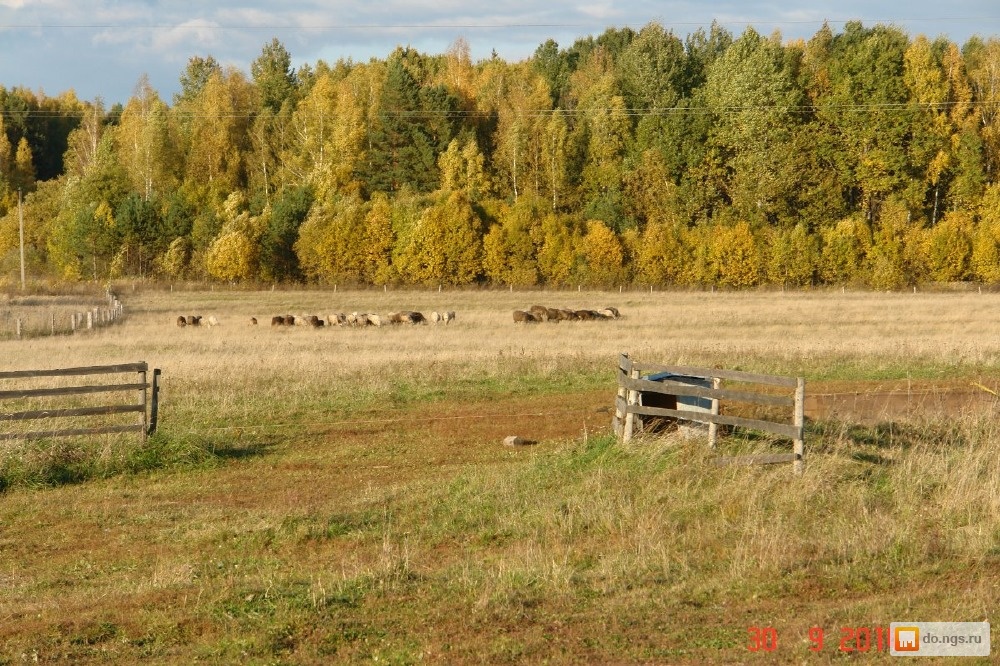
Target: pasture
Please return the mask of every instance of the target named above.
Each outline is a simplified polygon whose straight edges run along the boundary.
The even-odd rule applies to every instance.
[[[143,449],[135,440],[0,442],[0,663],[193,663],[797,663],[844,658],[841,628],[886,626],[893,621],[992,621],[1000,591],[1000,434],[996,391],[1000,385],[1000,294],[967,292],[899,294],[816,292],[803,293],[410,291],[165,291],[120,285],[126,320],[109,328],[59,336],[0,340],[2,371],[145,361],[163,371],[158,431]],[[704,442],[668,436],[619,444],[610,433],[617,354],[648,360],[807,377],[806,473],[794,478],[789,466],[715,468]],[[270,327],[274,315],[455,310],[452,323],[374,327]],[[621,320],[515,324],[510,313],[536,304],[559,308],[619,308]],[[774,627],[779,643],[767,655],[748,651],[749,627]],[[766,450],[772,441],[737,432],[719,448]],[[215,316],[219,325],[178,328],[178,315]],[[854,656],[873,663],[891,659],[873,647]],[[515,449],[501,443],[510,434],[539,442]],[[810,652],[812,627],[825,631],[824,647]],[[904,404],[865,396],[905,396]]]

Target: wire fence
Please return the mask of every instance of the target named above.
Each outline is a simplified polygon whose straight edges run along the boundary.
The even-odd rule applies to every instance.
[[[102,299],[98,297],[88,299],[77,297],[37,296],[9,300],[0,309],[0,339],[20,339],[69,334],[110,326],[121,321],[125,315],[124,305],[115,294],[109,293]]]

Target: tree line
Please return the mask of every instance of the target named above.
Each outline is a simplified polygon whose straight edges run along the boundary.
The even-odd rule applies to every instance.
[[[509,63],[496,56],[474,63],[463,39],[438,56],[399,47],[385,58],[291,67],[291,55],[277,39],[267,42],[247,73],[207,57],[191,57],[169,104],[142,78],[127,103],[106,109],[102,100],[81,101],[70,91],[57,97],[0,88],[0,266],[8,277],[17,271],[20,194],[31,274],[80,281],[125,277],[332,284],[663,285],[727,286],[853,284],[892,289],[923,282],[1000,281],[1000,39],[974,37],[960,47],[945,38],[912,37],[895,27],[850,22],[838,33],[825,25],[808,40],[786,41],[748,29],[737,37],[716,24],[681,37],[655,23],[580,39],[567,48],[546,40],[526,61]]]

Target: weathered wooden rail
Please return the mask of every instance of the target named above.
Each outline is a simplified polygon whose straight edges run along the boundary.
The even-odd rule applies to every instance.
[[[718,458],[716,464],[762,464],[792,462],[796,473],[801,473],[804,459],[804,420],[805,380],[801,378],[758,374],[732,370],[652,364],[635,362],[626,353],[619,356],[618,386],[613,423],[614,430],[623,441],[628,441],[643,430],[647,417],[663,418],[707,424],[709,445],[715,448],[719,426],[738,427],[771,433],[793,441],[792,453]],[[789,408],[788,423],[723,414],[722,403],[740,403]],[[646,396],[664,396],[674,401],[674,407],[644,405]],[[680,408],[687,397],[689,402],[704,402],[710,405],[709,409]],[[767,393],[760,390],[751,390],[754,386],[784,389],[784,393]],[[658,374],[665,378],[649,379]],[[732,383],[741,387],[733,390]]]
[[[31,440],[104,434],[139,433],[143,441],[156,430],[160,369],[152,369],[152,382],[147,381],[149,370],[146,362],[46,370],[32,370],[0,372],[0,381],[9,380],[46,380],[58,378],[108,378],[107,382],[93,380],[86,384],[67,386],[45,386],[4,390],[0,390],[0,403],[19,403],[33,408],[16,411],[0,411],[0,441],[20,439]],[[66,427],[43,430],[21,430],[11,428],[15,424],[54,419],[71,419],[90,423],[99,418],[126,414],[136,414],[136,423],[108,423],[108,419],[101,419],[98,424],[84,427]],[[70,405],[60,401],[78,398],[87,395],[83,400],[100,398],[98,404]],[[135,392],[137,396],[135,400],[126,401],[120,394]],[[121,381],[121,375],[138,375],[135,381]],[[118,394],[117,398],[104,400],[105,394]],[[39,401],[45,404],[39,408]]]

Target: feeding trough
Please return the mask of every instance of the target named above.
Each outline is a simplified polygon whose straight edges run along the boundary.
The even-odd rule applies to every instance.
[[[793,462],[796,474],[802,471],[804,452],[804,416],[805,382],[803,378],[757,374],[734,370],[672,366],[635,362],[626,354],[620,354],[618,368],[618,391],[614,410],[613,429],[624,443],[641,433],[653,433],[676,427],[686,434],[707,433],[709,446],[715,449],[719,426],[756,430],[792,440],[793,452],[717,458],[717,465]],[[731,406],[739,403],[777,408],[788,416],[777,419],[750,418],[720,411],[722,401]]]

